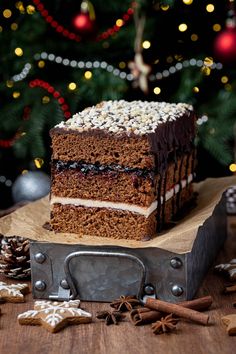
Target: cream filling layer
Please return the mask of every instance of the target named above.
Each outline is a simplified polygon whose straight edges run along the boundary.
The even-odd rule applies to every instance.
[[[158,204],[157,200],[153,202],[150,206],[146,207],[142,207],[137,205],[126,203],[113,202],[97,200],[88,199],[74,198],[58,197],[51,194],[50,205],[57,203],[64,205],[70,205],[86,207],[91,208],[107,208],[120,210],[133,212],[144,216],[149,217],[152,212],[156,209]],[[180,191],[180,187],[185,188],[187,184],[193,180],[193,176],[192,174],[188,176],[187,180],[181,180],[180,184],[176,184],[173,188],[166,192],[165,196],[165,201],[169,200],[176,194]],[[164,199],[162,196],[161,199],[161,204],[163,203]]]

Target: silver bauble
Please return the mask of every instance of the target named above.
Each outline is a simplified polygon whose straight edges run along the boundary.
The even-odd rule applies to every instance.
[[[26,200],[33,201],[41,198],[49,193],[50,189],[50,177],[42,171],[31,171],[17,177],[12,187],[12,196],[15,203]]]

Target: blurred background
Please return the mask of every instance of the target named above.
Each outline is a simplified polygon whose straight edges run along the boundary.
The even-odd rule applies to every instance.
[[[23,199],[33,199],[42,193],[46,193],[49,187],[50,163],[50,149],[49,128],[86,107],[107,99],[147,100],[192,103],[197,113],[198,135],[196,142],[198,153],[197,181],[205,178],[230,175],[236,171],[235,151],[236,90],[236,18],[234,1],[224,0],[165,0],[110,1],[98,0],[85,1],[73,0],[61,0],[47,1],[43,0],[19,1],[0,0],[0,45],[1,51],[0,80],[0,209],[7,208]]]

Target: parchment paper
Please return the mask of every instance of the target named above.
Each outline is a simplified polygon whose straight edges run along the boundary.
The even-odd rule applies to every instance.
[[[56,233],[49,231],[42,227],[45,222],[49,221],[49,198],[48,196],[35,202],[32,202],[18,209],[14,212],[0,219],[0,232],[5,236],[11,236],[15,235],[29,238],[33,240],[44,241],[52,243],[58,243],[77,244],[102,246],[107,245],[137,248],[156,247],[181,254],[191,251],[192,246],[197,234],[198,229],[212,213],[215,207],[220,200],[223,192],[229,187],[236,184],[236,176],[213,179],[208,179],[200,183],[194,185],[195,192],[198,192],[197,205],[185,218],[179,221],[177,225],[151,240],[146,242],[120,239],[114,239],[90,236],[85,236],[81,237],[75,234],[63,233]]]

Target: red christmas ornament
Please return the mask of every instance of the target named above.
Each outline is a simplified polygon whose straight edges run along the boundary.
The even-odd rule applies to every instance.
[[[215,40],[214,45],[214,50],[216,57],[224,63],[228,63],[229,64],[235,62],[236,62],[236,16],[235,11],[233,7],[233,3],[231,3],[231,9],[228,13],[228,17],[226,21],[226,27],[223,31],[219,33]]]
[[[94,8],[91,2],[86,0],[83,0],[81,4],[81,12],[73,18],[73,25],[76,30],[83,34],[88,34],[94,31],[95,25],[95,15]]]
[[[82,34],[82,32],[89,33],[87,32],[92,32],[94,28],[94,21],[91,21],[90,17],[88,14],[80,13],[74,18],[73,23],[74,26],[76,30],[80,31]]]
[[[215,55],[223,62],[227,63],[231,63],[236,61],[236,28],[229,28],[231,27],[227,28],[219,34],[216,38],[214,45]]]

